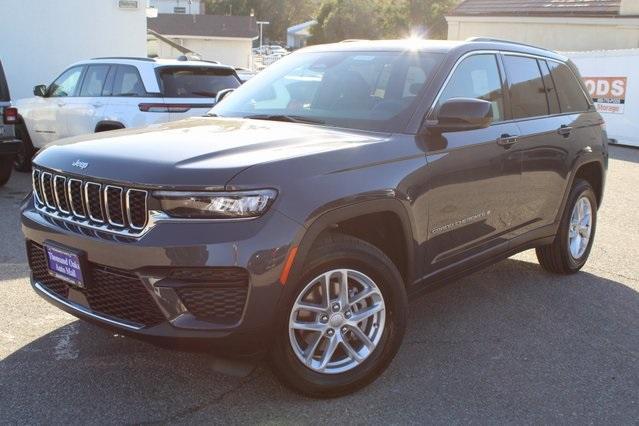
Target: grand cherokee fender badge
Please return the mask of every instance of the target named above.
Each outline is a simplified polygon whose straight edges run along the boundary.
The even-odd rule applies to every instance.
[[[77,167],[83,170],[87,168],[89,164],[88,162],[84,162],[78,159],[73,164],[72,162],[72,166]]]

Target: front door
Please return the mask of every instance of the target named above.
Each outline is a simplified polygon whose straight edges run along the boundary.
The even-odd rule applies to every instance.
[[[49,88],[46,97],[42,98],[37,108],[34,108],[33,117],[33,127],[34,135],[38,140],[34,142],[39,148],[48,143],[67,136],[67,120],[65,115],[67,104],[70,100],[77,96],[84,66],[76,66],[66,70],[55,80]]]
[[[477,98],[493,102],[493,123],[489,128],[467,131],[443,133],[439,142],[431,140],[429,144],[443,149],[429,152],[427,159],[429,164],[428,223],[428,238],[426,260],[426,273],[438,271],[481,253],[506,247],[515,219],[509,209],[520,188],[521,157],[513,148],[518,129],[515,123],[507,122],[505,89],[498,60],[496,54],[483,53],[470,56],[462,60],[445,86],[429,119],[435,120],[438,107],[447,100],[453,98]],[[432,134],[431,139],[440,137]]]
[[[105,118],[105,113],[107,108],[106,99],[103,95],[106,80],[111,66],[108,64],[97,64],[88,66],[78,96],[72,98],[68,98],[67,103],[64,108],[64,114],[67,124],[67,136],[75,136],[94,132],[97,124]]]

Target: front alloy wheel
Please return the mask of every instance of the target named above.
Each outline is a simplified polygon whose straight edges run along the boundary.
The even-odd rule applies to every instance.
[[[383,298],[377,286],[372,279],[360,272],[350,269],[334,269],[318,276],[305,286],[293,306],[289,321],[289,337],[291,346],[295,354],[304,365],[314,371],[327,374],[336,374],[351,370],[366,360],[375,349],[383,334],[385,322],[385,307]]]
[[[400,346],[405,330],[407,314],[407,300],[403,280],[394,263],[378,248],[360,239],[337,233],[326,233],[316,242],[306,257],[302,277],[286,283],[277,322],[274,343],[270,353],[270,359],[275,372],[285,384],[303,394],[315,397],[333,397],[351,393],[375,380],[389,365]]]

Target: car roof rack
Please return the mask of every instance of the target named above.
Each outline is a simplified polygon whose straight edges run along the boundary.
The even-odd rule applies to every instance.
[[[467,42],[493,42],[510,44],[520,46],[533,48],[554,53],[552,50],[538,46],[533,45],[509,40],[496,38],[486,37],[471,37],[464,40]]]
[[[90,59],[93,60],[132,60],[150,62],[155,62],[155,59],[151,58],[139,57],[97,57],[95,58]]]
[[[340,43],[349,43],[360,42],[371,41],[368,39],[346,39],[339,42]]]

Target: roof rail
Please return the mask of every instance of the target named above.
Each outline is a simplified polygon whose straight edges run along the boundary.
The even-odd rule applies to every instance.
[[[545,48],[538,46],[533,45],[504,39],[493,38],[489,37],[471,37],[464,40],[467,42],[493,42],[504,43],[521,46],[533,48],[550,52],[555,52],[550,49]]]
[[[91,60],[132,60],[150,62],[155,62],[155,59],[151,58],[139,57],[97,57],[95,58],[91,58]]]
[[[371,41],[367,39],[346,39],[339,42],[340,43],[349,43],[356,42]]]

